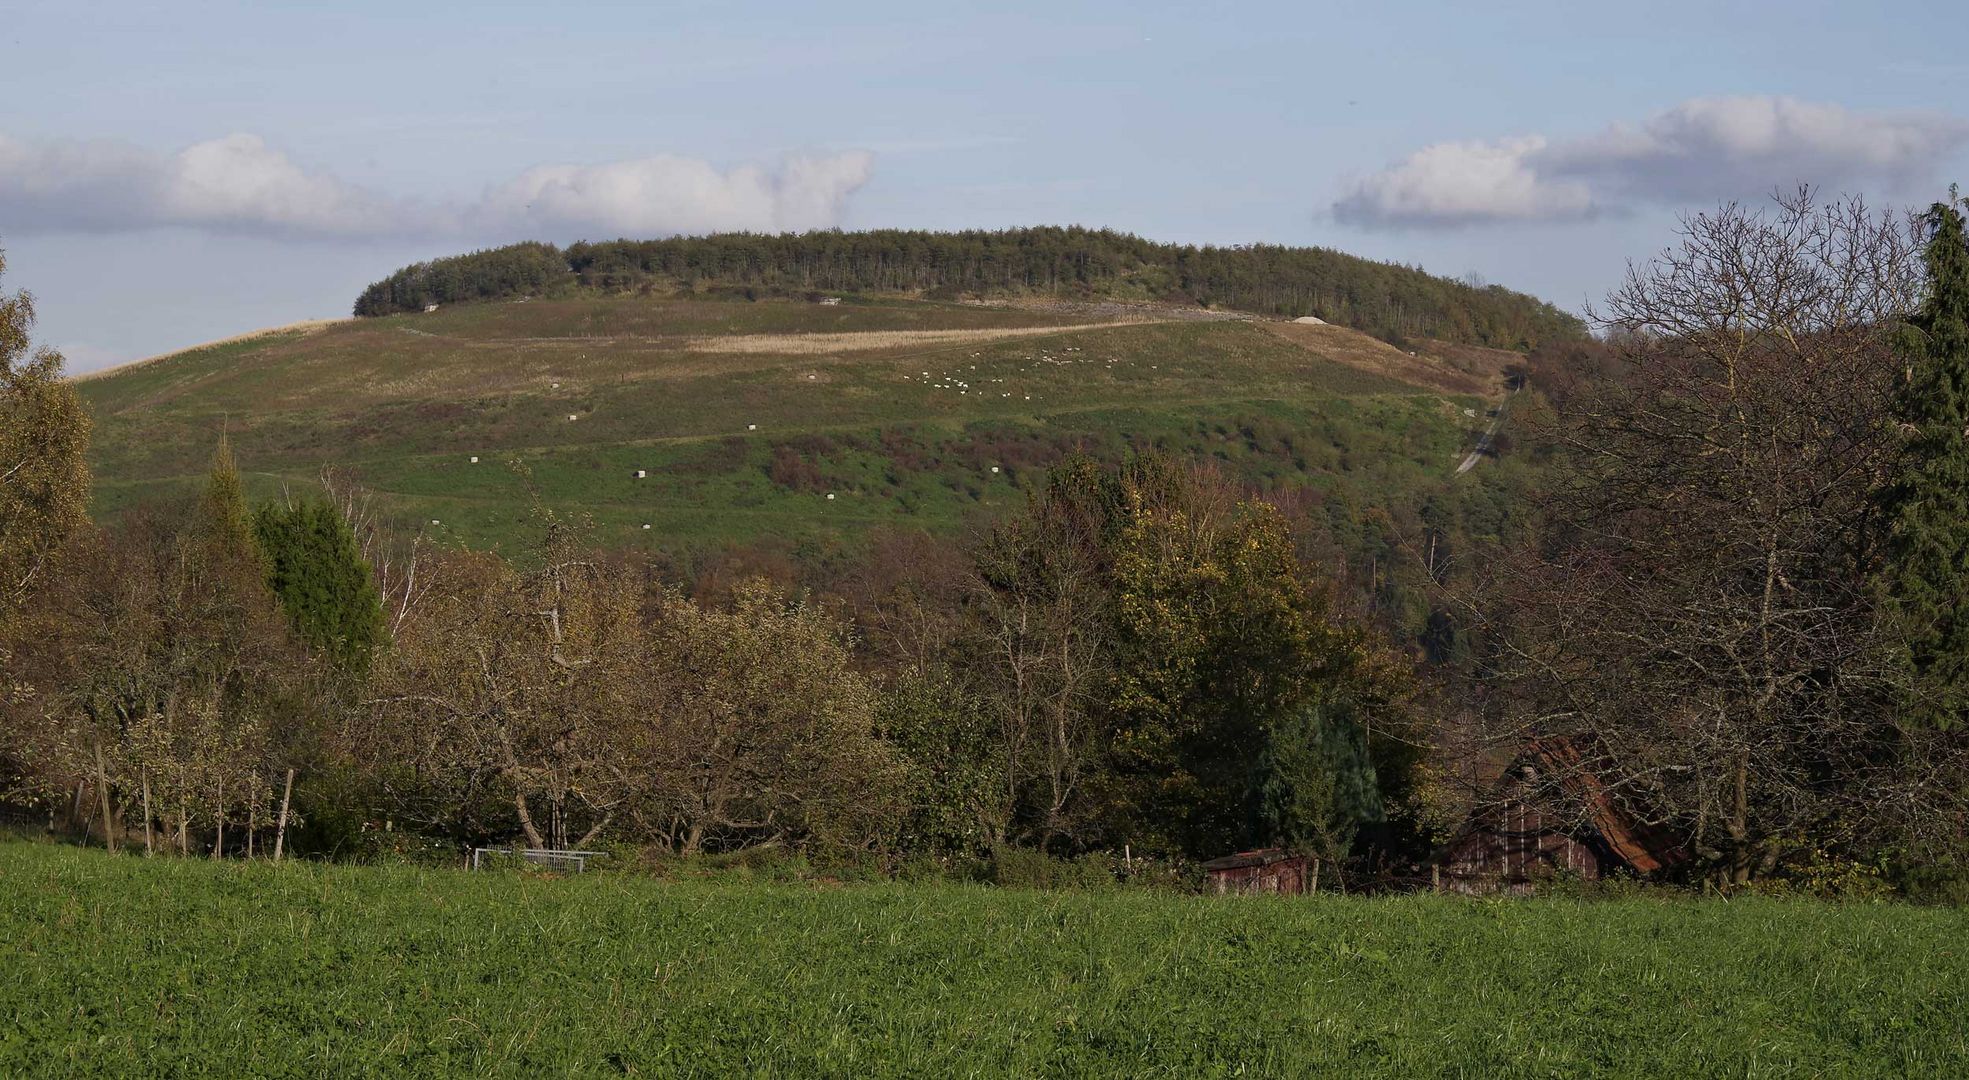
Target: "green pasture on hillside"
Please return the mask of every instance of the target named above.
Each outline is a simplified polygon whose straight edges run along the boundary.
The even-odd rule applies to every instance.
[[[671,549],[772,537],[852,538],[880,525],[946,530],[1019,497],[1023,480],[1075,449],[1113,458],[1150,446],[1222,466],[1258,485],[1347,491],[1367,503],[1444,480],[1477,429],[1483,400],[1422,388],[1333,360],[1246,322],[1185,320],[1112,326],[1057,314],[902,301],[840,306],[615,298],[469,305],[211,346],[81,383],[96,424],[91,459],[100,514],[199,485],[220,431],[227,432],[255,497],[310,488],[325,466],[352,472],[404,521],[480,547],[517,543],[532,501],[593,516],[611,547],[649,543]],[[867,347],[824,353],[715,351],[717,341],[824,335],[928,332],[987,335],[950,341],[868,339]]]
[[[945,885],[784,885],[667,881],[607,873],[559,880],[500,873],[139,858],[44,844],[0,843],[0,1074],[15,1076],[160,1075],[1121,1076],[1664,1077],[1963,1076],[1969,1065],[1969,911],[1768,900],[1482,901],[1447,898],[1210,898],[1137,892],[1047,893]]]

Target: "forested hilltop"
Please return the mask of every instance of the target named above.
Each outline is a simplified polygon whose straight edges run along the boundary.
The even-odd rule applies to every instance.
[[[366,288],[353,307],[358,317],[422,310],[426,305],[560,293],[576,289],[607,291],[733,287],[781,294],[808,291],[910,293],[937,297],[1042,295],[1190,303],[1286,317],[1313,315],[1397,342],[1413,336],[1522,351],[1545,341],[1584,336],[1582,321],[1548,303],[1498,286],[1478,286],[1328,249],[1263,245],[1224,247],[1163,244],[1107,229],[1040,227],[1009,230],[820,232],[773,235],[742,233],[556,246],[531,242],[414,264]]]

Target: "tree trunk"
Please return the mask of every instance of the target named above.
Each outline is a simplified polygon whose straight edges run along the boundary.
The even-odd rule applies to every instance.
[[[143,806],[145,845],[146,857],[154,857],[155,851],[151,795],[147,767],[140,772]]]
[[[612,821],[613,813],[611,812],[602,816],[574,845],[574,849],[584,849],[599,836],[608,824]]]
[[[223,783],[219,786],[215,813],[216,823],[215,838],[210,857],[214,860],[220,859],[223,846],[226,813],[225,808]]]
[[[531,846],[536,849],[546,848],[546,844],[540,830],[534,822],[524,795],[515,795],[515,802],[517,813],[526,836]]]
[[[113,854],[117,849],[115,823],[113,819],[109,787],[100,739],[96,739],[94,746],[94,752],[97,771],[97,778],[104,833],[107,849]]]
[[[292,788],[295,777],[295,769],[289,768],[286,775],[284,792],[277,825],[276,842],[273,859],[277,864],[283,856],[285,830],[288,822]]]

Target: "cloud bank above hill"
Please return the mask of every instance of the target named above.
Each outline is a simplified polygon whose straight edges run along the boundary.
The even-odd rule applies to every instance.
[[[1676,205],[1757,196],[1801,183],[1887,195],[1905,194],[1933,181],[1941,163],[1969,143],[1969,120],[1944,114],[1865,112],[1784,97],[1746,96],[1692,99],[1635,124],[1616,123],[1592,135],[1565,139],[1537,135],[1431,144],[1357,183],[1331,207],[1340,222],[1367,228],[1470,225],[1495,222],[1572,221],[1622,213],[1641,205]]]
[[[176,227],[222,234],[337,240],[440,236],[482,239],[603,237],[741,230],[796,231],[837,226],[852,195],[871,178],[873,159],[864,152],[788,157],[776,165],[746,164],[724,170],[702,160],[667,155],[603,164],[538,166],[491,188],[476,202],[440,205],[393,197],[345,181],[328,171],[304,166],[254,134],[232,134],[164,154],[115,141],[34,141],[0,136],[0,234],[107,233]]]
[[[867,153],[851,152],[829,156],[786,158],[775,171],[751,164],[722,172],[701,160],[668,156],[590,166],[562,165],[536,167],[491,191],[470,214],[491,229],[521,222],[551,235],[643,234],[720,231],[801,231],[838,225],[849,197],[869,180],[873,160]]]

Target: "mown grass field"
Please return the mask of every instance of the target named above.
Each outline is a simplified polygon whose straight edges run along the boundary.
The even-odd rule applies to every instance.
[[[1221,462],[1250,480],[1275,485],[1385,492],[1444,478],[1477,425],[1488,382],[1426,357],[1412,358],[1337,327],[1287,334],[1265,324],[1029,310],[873,299],[841,305],[616,297],[470,305],[230,342],[82,382],[97,425],[92,461],[102,513],[198,484],[220,430],[229,432],[256,495],[309,485],[326,465],[352,470],[405,519],[476,545],[506,544],[517,535],[533,495],[558,509],[591,513],[607,545],[716,543],[764,536],[853,535],[884,524],[944,529],[1016,498],[1025,479],[1073,449],[1115,456],[1146,445]]]
[[[617,874],[551,881],[502,873],[157,860],[25,842],[0,843],[0,1075],[1133,1076],[1672,1077],[1969,1075],[1969,911],[1786,901],[1477,901],[1447,898],[1207,898],[1132,892],[1061,894],[936,885],[811,886],[659,881]]]

